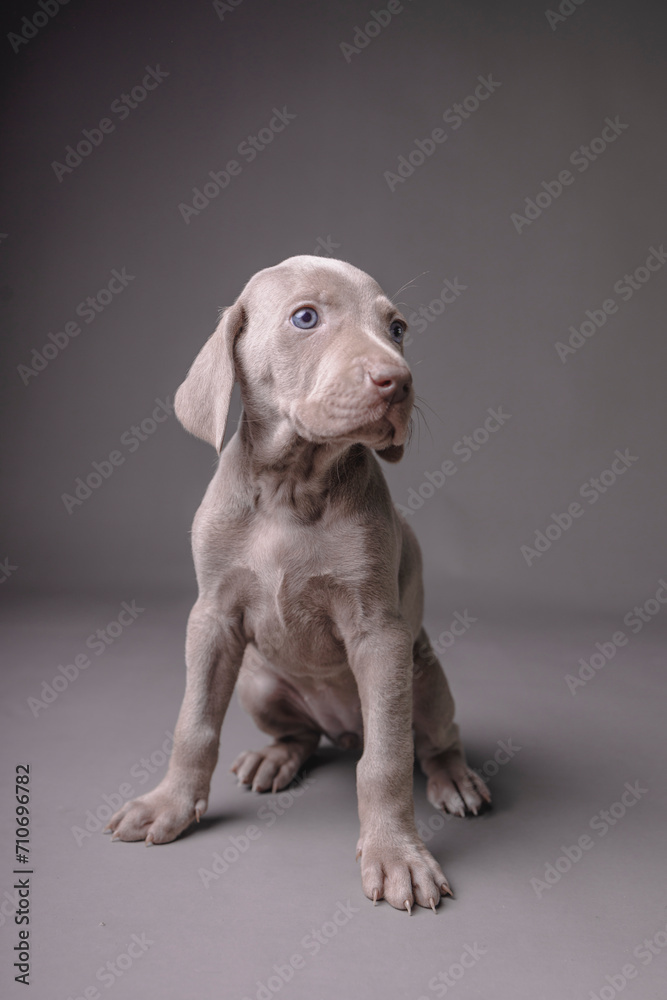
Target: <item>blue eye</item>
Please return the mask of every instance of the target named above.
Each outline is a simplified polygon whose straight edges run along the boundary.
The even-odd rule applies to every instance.
[[[297,310],[291,317],[292,324],[297,328],[307,330],[315,327],[319,319],[317,312],[312,307],[304,307]]]
[[[399,345],[402,341],[406,330],[406,325],[397,319],[390,324],[390,334],[395,343]]]

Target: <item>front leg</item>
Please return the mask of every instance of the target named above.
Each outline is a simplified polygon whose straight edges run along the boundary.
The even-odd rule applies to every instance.
[[[383,898],[396,908],[410,910],[414,903],[435,909],[443,893],[452,893],[442,870],[421,841],[415,826],[413,791],[412,684],[412,637],[406,624],[398,618],[385,619],[364,630],[363,636],[347,640],[349,662],[358,684],[364,724],[364,751],[357,768],[357,785],[360,828],[357,856],[361,858],[362,887],[367,897],[374,900]]]
[[[128,841],[145,840],[146,845],[167,843],[173,840],[195,820],[199,820],[206,811],[211,778],[217,761],[221,726],[231,697],[242,660],[245,644],[240,625],[240,616],[226,615],[217,607],[200,598],[191,611],[188,623],[186,645],[186,690],[174,733],[174,746],[167,773],[159,785],[152,791],[125,804],[110,820],[107,830],[113,832],[113,839]]]

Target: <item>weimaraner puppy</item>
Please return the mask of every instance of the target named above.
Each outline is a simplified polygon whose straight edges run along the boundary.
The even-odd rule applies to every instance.
[[[124,805],[109,822],[114,839],[160,844],[172,841],[206,810],[224,715],[236,684],[242,705],[273,742],[259,752],[245,751],[231,766],[241,782],[259,792],[286,788],[325,735],[340,747],[364,747],[356,769],[360,831],[357,847],[364,894],[410,912],[413,903],[434,908],[450,889],[442,870],[419,838],[414,821],[413,764],[415,752],[426,777],[429,802],[454,816],[477,811],[491,798],[485,784],[466,764],[448,684],[422,625],[423,595],[421,555],[415,534],[396,511],[375,453],[391,463],[402,458],[414,399],[411,374],[402,352],[406,321],[372,278],[347,262],[297,255],[252,277],[198,355],[176,395],[175,412],[186,429],[216,447],[221,459],[193,523],[192,539],[199,594],[189,619],[186,644],[187,684],[167,775],[153,791]],[[235,379],[240,383],[243,411],[236,433],[222,451],[230,397]]]

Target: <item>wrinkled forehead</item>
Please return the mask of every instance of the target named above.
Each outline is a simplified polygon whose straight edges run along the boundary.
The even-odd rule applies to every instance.
[[[321,305],[333,309],[354,307],[355,311],[389,314],[397,312],[374,279],[359,269],[345,262],[330,260],[319,260],[308,257],[295,257],[259,272],[252,277],[241,295],[252,316],[256,311],[261,313],[303,304]]]

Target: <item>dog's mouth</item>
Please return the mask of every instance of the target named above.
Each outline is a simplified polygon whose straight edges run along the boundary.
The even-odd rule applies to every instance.
[[[378,450],[392,445],[399,446],[404,444],[407,438],[410,414],[412,407],[411,401],[406,400],[399,404],[383,400],[369,406],[349,408],[338,406],[318,407],[315,413],[303,412],[294,412],[292,416],[295,427],[300,436],[316,443],[330,443],[338,441],[342,443],[361,443]]]

